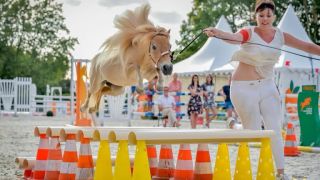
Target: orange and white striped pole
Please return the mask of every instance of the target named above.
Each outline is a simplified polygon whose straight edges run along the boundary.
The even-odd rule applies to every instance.
[[[76,135],[74,134],[67,134],[66,139],[65,149],[64,151],[61,165],[60,170],[59,180],[75,180],[76,176],[76,172],[78,159],[76,143]]]
[[[94,166],[93,162],[92,153],[90,145],[90,139],[88,138],[84,138],[82,137],[80,142],[80,146],[79,157],[77,166],[76,179],[79,180],[84,180],[93,179],[94,175]]]
[[[54,116],[57,115],[57,111],[56,104],[57,106],[56,102],[53,102],[51,103],[52,107],[51,109]]]
[[[46,168],[48,155],[49,147],[49,140],[46,134],[41,134],[39,135],[40,139],[39,144],[37,152],[35,165],[33,175],[33,179],[35,180],[39,180],[44,179],[45,175]]]
[[[59,178],[61,161],[62,159],[61,147],[60,146],[59,137],[57,136],[52,136],[50,140],[49,150],[48,155],[47,165],[45,175],[45,180],[55,180]]]
[[[181,144],[180,147],[178,154],[176,167],[174,175],[174,179],[177,180],[192,180],[194,175],[193,166],[192,156],[189,144]]]
[[[71,115],[71,103],[72,102],[68,101],[66,103],[66,113],[67,115]]]

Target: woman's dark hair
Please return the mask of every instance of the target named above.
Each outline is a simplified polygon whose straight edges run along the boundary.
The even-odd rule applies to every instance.
[[[208,85],[213,85],[213,78],[211,74],[208,74],[206,77],[205,84]],[[210,77],[211,79],[209,83],[208,84],[207,78]]]
[[[255,8],[255,13],[260,12],[266,9],[271,9],[274,14],[275,10],[275,5],[271,3],[267,2],[263,3],[262,3]]]
[[[191,79],[191,86],[195,87],[194,86],[194,80],[193,82],[194,77],[197,77],[198,78],[197,81],[197,86],[199,87],[200,86],[199,83],[199,78],[198,75],[194,74]]]

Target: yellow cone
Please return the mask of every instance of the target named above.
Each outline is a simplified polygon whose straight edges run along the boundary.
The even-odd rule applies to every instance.
[[[235,172],[234,176],[234,180],[244,180],[242,179],[251,180],[252,178],[252,174],[250,160],[249,149],[247,143],[240,143],[236,164]]]
[[[110,150],[108,141],[106,140],[101,140],[100,143],[98,153],[94,178],[96,180],[103,180],[105,179],[112,180],[112,166]]]
[[[261,146],[259,162],[258,167],[257,180],[271,180],[275,179],[274,168],[273,160],[272,155],[271,147],[270,143],[270,139],[263,139],[262,142],[262,146]]]
[[[218,145],[218,150],[217,154],[216,159],[214,170],[213,179],[224,180],[231,180],[230,164],[229,157],[228,147],[227,144],[223,143]]]
[[[120,140],[119,142],[115,165],[114,180],[130,180],[131,178],[131,171],[129,155],[128,150],[128,142],[123,140]]]
[[[133,174],[133,180],[150,180],[151,178],[149,163],[148,159],[147,150],[146,146],[145,141],[137,141],[136,152],[134,163]]]

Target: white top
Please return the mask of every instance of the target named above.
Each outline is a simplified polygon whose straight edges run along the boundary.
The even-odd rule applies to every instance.
[[[157,101],[158,105],[160,105],[164,108],[172,108],[175,103],[175,101],[172,95],[171,97],[170,95],[167,97],[166,97],[163,95],[162,95],[160,96],[159,97]]]
[[[275,49],[254,44],[244,43],[240,45],[240,49],[234,53],[232,57],[232,61],[239,61],[251,65],[256,66],[256,72],[264,78],[272,78],[274,73],[273,72],[273,68],[279,59],[282,51]],[[247,27],[251,32],[251,36],[248,42],[253,43],[257,43],[268,46],[281,49],[284,44],[284,38],[283,34],[281,30],[275,27],[276,32],[272,41],[268,43],[261,38],[254,30],[255,27]]]

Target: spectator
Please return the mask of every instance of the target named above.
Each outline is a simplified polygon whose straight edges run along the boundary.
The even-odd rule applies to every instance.
[[[204,101],[203,106],[205,110],[206,124],[205,122],[206,127],[210,127],[211,118],[210,117],[210,111],[214,117],[217,113],[215,112],[217,112],[214,99],[214,85],[212,75],[208,74],[206,77],[206,82],[202,85],[203,93],[203,97]]]
[[[169,92],[173,92],[178,93],[176,92],[181,92],[182,88],[182,84],[180,80],[178,80],[178,74],[176,73],[174,73],[172,77],[173,78],[171,82],[169,82]],[[177,113],[179,113],[181,111],[181,107],[180,106],[176,106],[175,111]],[[180,102],[180,96],[174,96],[175,102]],[[178,127],[180,123],[179,122],[181,119],[180,115],[179,117],[177,117],[177,125]]]
[[[160,96],[159,97],[157,101],[159,110],[159,112],[162,112],[162,115],[163,117],[168,116],[168,122],[170,127],[175,127],[177,124],[177,122],[175,110],[175,101],[173,97],[174,96],[169,95],[169,89],[166,85],[164,88],[164,94]],[[166,126],[166,123],[163,125]]]
[[[231,79],[230,77],[228,85],[223,86],[221,90],[219,92],[220,95],[224,96],[225,100],[225,108],[227,112],[227,119],[233,118],[233,112],[237,118],[237,114],[231,101],[230,94],[230,83]]]
[[[196,123],[199,114],[202,114],[202,100],[201,102],[202,89],[199,83],[199,80],[198,75],[193,75],[192,78],[191,83],[188,87],[188,89],[190,92],[190,99],[188,105],[188,109],[187,109],[189,117],[190,117],[191,124],[191,128],[195,129],[196,127]]]

